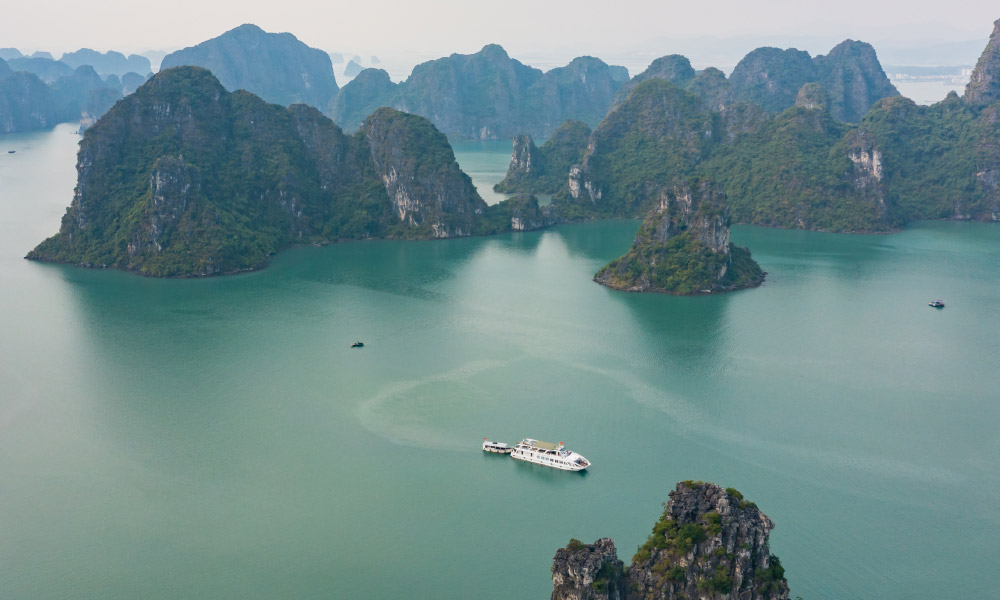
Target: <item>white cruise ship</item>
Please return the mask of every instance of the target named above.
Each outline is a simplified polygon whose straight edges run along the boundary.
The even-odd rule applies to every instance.
[[[525,438],[514,447],[511,457],[520,460],[558,469],[572,471],[580,471],[588,468],[591,464],[586,458],[574,452],[565,449],[562,443],[556,444]]]

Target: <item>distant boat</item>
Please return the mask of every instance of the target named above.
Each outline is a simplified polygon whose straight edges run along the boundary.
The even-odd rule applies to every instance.
[[[359,348],[364,347],[364,343],[360,341],[355,341],[351,346],[351,348]]]
[[[945,304],[941,301],[939,300],[935,300],[937,301],[932,301],[927,304],[930,306],[936,308],[944,308]]]
[[[16,150],[8,150],[8,154],[12,154],[16,153]]]

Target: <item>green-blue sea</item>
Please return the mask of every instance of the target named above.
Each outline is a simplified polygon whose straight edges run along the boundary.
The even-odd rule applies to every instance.
[[[527,233],[433,242],[371,241],[285,251],[261,272],[200,280],[165,280],[24,261],[22,255],[57,230],[75,184],[76,126],[62,125],[51,131],[0,137],[0,597],[7,599],[548,598],[551,557],[571,538],[613,537],[625,562],[647,535],[676,481],[695,478],[738,488],[776,522],[770,545],[785,566],[793,595],[807,600],[997,598],[1000,523],[1000,225],[926,221],[889,236],[846,235],[736,227],[733,241],[748,246],[769,276],[763,288],[706,297],[627,294],[593,284],[592,273],[630,247],[637,221],[592,222]],[[481,452],[482,437],[513,442],[524,436],[564,443],[593,461],[585,474],[556,471]],[[458,145],[458,158],[486,195],[507,167],[508,143]],[[937,298],[947,302],[943,311],[926,306]]]

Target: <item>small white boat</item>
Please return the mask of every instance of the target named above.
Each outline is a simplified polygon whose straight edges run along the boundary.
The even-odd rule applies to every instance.
[[[565,449],[563,443],[556,444],[525,438],[514,447],[510,457],[520,460],[567,471],[581,471],[592,465],[586,458],[579,454]]]
[[[514,448],[509,447],[506,443],[500,442],[494,442],[484,438],[482,446],[483,450],[487,452],[502,454],[510,454]]]

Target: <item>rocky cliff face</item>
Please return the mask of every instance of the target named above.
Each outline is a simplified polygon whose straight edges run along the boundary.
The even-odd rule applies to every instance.
[[[714,111],[724,111],[731,103],[730,99],[731,95],[730,84],[723,72],[712,67],[699,72],[687,86],[689,91],[701,98],[707,107]]]
[[[626,255],[610,263],[595,275],[595,281],[612,288],[640,292],[652,291],[679,294],[692,294],[731,290],[760,285],[765,275],[745,249],[735,248],[730,244],[729,211],[724,196],[717,186],[703,180],[693,183],[679,183],[661,189],[655,206],[642,223],[632,247]]]
[[[686,87],[694,80],[696,74],[688,58],[682,55],[668,55],[656,59],[642,72],[638,74],[622,87],[616,94],[612,103],[612,107],[621,104],[632,90],[641,82],[651,79],[658,79],[670,82],[681,87]]]
[[[147,253],[157,254],[163,252],[163,242],[171,237],[179,226],[183,218],[192,211],[193,204],[198,201],[201,191],[201,176],[198,168],[184,161],[182,157],[163,156],[157,159],[152,168],[149,179],[149,200],[142,226],[134,229],[127,247],[128,254],[134,257]]]
[[[577,57],[564,67],[558,67],[546,72],[527,91],[521,117],[527,128],[523,131],[538,132],[539,137],[549,137],[566,120],[580,121],[592,127],[599,123],[607,113],[612,100],[624,83],[610,66],[595,57]]]
[[[754,504],[744,500],[739,492],[709,483],[680,482],[671,494],[663,515],[654,527],[651,537],[637,552],[630,567],[622,568],[612,541],[603,539],[592,545],[575,543],[557,552],[553,567],[554,589],[551,600],[574,600],[586,598],[619,598],[623,600],[674,600],[700,598],[718,600],[787,600],[789,591],[780,562],[768,549],[768,535],[775,525]]]
[[[636,244],[663,244],[671,237],[685,233],[714,253],[729,253],[730,226],[727,205],[724,196],[717,187],[706,181],[701,181],[695,186],[677,184],[660,192],[657,204],[653,210],[655,226],[644,231],[636,239]]]
[[[388,108],[381,108],[365,120],[359,132],[368,142],[376,173],[382,180],[400,221],[416,229],[428,228],[434,238],[467,236],[473,233],[477,221],[485,214],[486,204],[478,194],[469,177],[459,169],[447,139],[424,118],[407,114]],[[412,152],[416,148],[423,154],[421,160],[415,160]]]
[[[836,120],[857,123],[876,101],[884,97],[898,95],[898,91],[889,81],[878,60],[874,48],[869,44],[852,40],[846,40],[836,46],[825,56],[809,57],[808,53],[794,49],[760,48],[749,53],[735,68],[730,78],[731,100],[756,103],[769,112],[779,112],[793,105],[798,92],[806,83],[815,82],[821,84],[829,93],[831,114]]]
[[[527,89],[541,77],[541,72],[510,58],[500,45],[490,44],[477,53],[469,55],[456,54],[417,65],[407,80],[394,107],[404,111],[427,116],[440,129],[448,135],[463,139],[496,139],[510,136],[528,129],[521,127],[512,132],[508,126],[519,118],[521,101]]]
[[[579,121],[569,120],[562,124],[540,148],[535,146],[531,136],[523,135],[514,137],[512,157],[505,179],[494,187],[495,191],[503,193],[515,193],[524,192],[554,194],[565,188],[567,184],[567,177],[572,167],[582,163],[591,132],[590,128],[584,123]]]
[[[1000,103],[995,103],[978,114],[975,128],[977,135],[976,149],[980,165],[975,175],[977,187],[981,190],[981,196],[975,197],[966,202],[956,201],[953,218],[996,222],[1000,222]]]
[[[967,103],[978,105],[990,104],[1000,100],[1000,19],[994,23],[994,28],[987,46],[978,61],[965,90],[964,98]]]
[[[445,138],[426,119],[386,109],[375,114],[360,134],[349,137],[314,108],[299,104],[287,109],[267,103],[244,90],[230,94],[204,68],[184,67],[164,70],[106,114],[84,135],[78,158],[78,184],[59,233],[38,246],[28,258],[129,270],[156,276],[203,276],[260,268],[270,255],[289,245],[371,237],[445,237],[470,234],[483,217],[484,204],[458,167]]]
[[[851,180],[860,200],[868,205],[873,205],[880,214],[882,219],[886,218],[887,208],[885,187],[883,183],[884,176],[883,153],[877,146],[873,134],[860,128],[849,132],[846,143],[848,157],[854,167]]]
[[[800,88],[795,101],[795,106],[812,110],[816,110],[825,111],[829,110],[830,100],[830,96],[827,90],[821,85],[817,83],[807,83]]]
[[[532,186],[534,181],[541,177],[545,171],[544,164],[544,158],[530,135],[525,134],[513,137],[513,148],[507,172],[504,180],[494,186],[495,191],[503,193],[514,193],[526,185]]]
[[[794,49],[780,49],[772,47],[757,48],[745,56],[737,65],[729,78],[733,100],[756,103],[769,112],[779,112],[793,105],[798,91],[805,83],[817,80],[816,68],[810,55],[806,52]]]
[[[245,24],[207,41],[169,54],[163,58],[161,69],[185,65],[199,66],[210,70],[226,89],[232,91],[242,89],[252,92],[267,101],[285,106],[296,103],[304,103],[322,109],[326,108],[331,98],[338,90],[330,58],[325,52],[309,47],[289,33],[269,33],[252,24]]]
[[[583,544],[577,540],[571,540],[567,547],[557,550],[552,567],[554,589],[550,600],[623,600],[628,597],[623,562],[617,558],[617,553],[613,540],[603,537],[592,544]]]
[[[645,214],[654,204],[662,188],[677,179],[691,175],[710,147],[715,133],[715,120],[698,97],[664,80],[652,78],[638,84],[622,104],[612,111],[591,135],[582,164],[570,169],[567,201],[600,215],[630,215]]]
[[[818,56],[813,59],[816,67],[817,81],[829,92],[831,116],[840,121],[854,123],[859,123],[861,119],[879,99],[899,94],[884,72],[873,47],[865,42],[846,40],[836,46],[825,56]]]
[[[538,229],[547,226],[551,223],[539,206],[537,198],[531,195],[519,195],[509,200],[511,213],[510,228],[514,231],[526,231]]]

